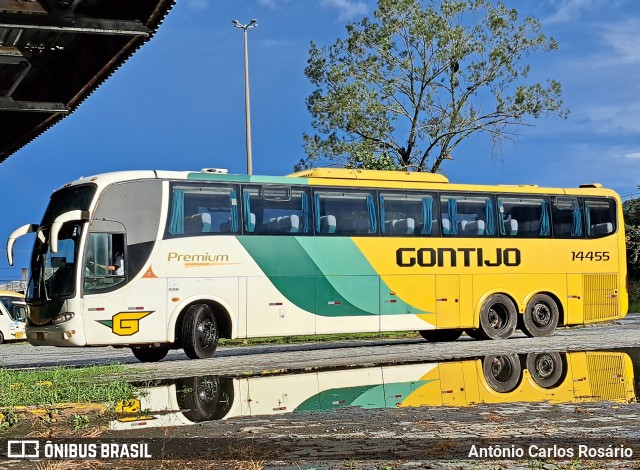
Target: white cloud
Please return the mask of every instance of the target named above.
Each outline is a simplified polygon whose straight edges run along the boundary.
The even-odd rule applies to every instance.
[[[278,7],[282,4],[285,4],[290,2],[290,0],[258,0],[258,5],[274,9]]]
[[[321,5],[325,7],[334,8],[338,9],[340,11],[339,20],[350,20],[357,16],[368,14],[368,8],[365,2],[360,1],[346,0],[321,0]]]
[[[625,158],[634,159],[640,159],[640,152],[630,152],[632,153],[627,153],[623,155]]]
[[[592,9],[599,0],[559,0],[551,2],[555,5],[558,5],[556,11],[549,17],[544,20],[544,23],[550,24],[555,23],[565,23],[576,19],[576,17],[584,10]]]
[[[189,10],[196,11],[201,11],[205,10],[209,8],[209,5],[208,0],[188,0],[187,7]]]
[[[630,19],[625,22],[608,25],[601,34],[605,42],[612,48],[615,55],[614,60],[626,64],[631,64],[640,63],[640,36],[637,34],[640,29],[640,19]]]

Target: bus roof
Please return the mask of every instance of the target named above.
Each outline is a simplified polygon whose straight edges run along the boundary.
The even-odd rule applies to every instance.
[[[577,195],[596,195],[619,197],[614,191],[604,188],[598,183],[584,184],[577,187],[543,187],[533,184],[480,184],[450,183],[444,175],[425,172],[416,172],[335,168],[319,168],[306,170],[283,176],[232,174],[226,173],[225,170],[205,168],[201,170],[188,171],[138,170],[105,173],[84,177],[66,184],[63,188],[79,184],[95,183],[102,188],[118,182],[149,179],[198,181],[215,181],[233,183],[279,184],[283,185],[300,184],[305,185],[366,187],[419,189],[426,190],[445,189],[455,191],[486,191],[504,193],[558,194]]]
[[[436,183],[449,183],[448,179],[443,175],[435,173],[425,172],[414,172],[381,170],[369,170],[338,168],[317,168],[286,175],[290,177],[315,178],[348,179],[366,180],[377,181],[400,181],[413,182]]]

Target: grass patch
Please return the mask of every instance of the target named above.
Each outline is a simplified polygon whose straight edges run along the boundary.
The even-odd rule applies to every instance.
[[[105,382],[103,378],[121,373],[125,370],[124,365],[92,366],[81,368],[61,368],[39,371],[25,371],[0,369],[0,407],[6,407],[79,403],[115,403],[136,396],[136,388],[129,383],[119,379],[112,380]]]
[[[269,344],[288,344],[318,342],[328,342],[354,340],[396,339],[407,338],[422,338],[416,331],[399,331],[397,332],[388,332],[356,333],[334,334],[309,335],[287,336],[282,336],[258,338],[227,339],[221,338],[219,341],[220,346],[239,346]]]

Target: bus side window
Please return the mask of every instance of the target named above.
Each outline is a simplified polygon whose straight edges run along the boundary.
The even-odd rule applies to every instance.
[[[496,228],[495,213],[492,196],[463,196],[443,195],[441,198],[441,210],[442,230],[444,235],[466,237],[492,236],[496,235]]]
[[[315,225],[317,234],[356,235],[361,235],[377,233],[377,210],[376,199],[373,191],[351,190],[314,190]]]
[[[434,217],[434,197],[431,195],[421,194],[412,192],[402,193],[391,193],[381,192],[379,196],[380,214],[380,227],[382,235],[387,236],[428,235],[438,234],[438,224]]]
[[[239,233],[239,214],[237,192],[235,186],[219,185],[213,185],[201,186],[192,185],[188,186],[175,186],[172,191],[170,205],[170,217],[167,231],[171,235],[192,235],[216,233]]]
[[[528,197],[498,197],[497,201],[498,209],[498,227],[501,236],[527,238],[549,237],[551,233],[550,225],[549,206],[546,198]]]
[[[588,238],[600,238],[611,234],[616,231],[616,205],[614,200],[610,198],[585,198],[584,202],[585,218],[585,222]]]
[[[553,232],[554,237],[559,238],[584,238],[583,221],[583,213],[577,197],[554,197],[552,208]]]
[[[243,187],[242,194],[245,233],[264,235],[298,235],[311,233],[310,216],[310,207],[308,190],[304,188],[274,185],[248,185]]]

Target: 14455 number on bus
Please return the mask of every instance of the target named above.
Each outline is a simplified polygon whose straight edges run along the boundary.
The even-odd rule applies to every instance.
[[[572,251],[572,261],[609,261],[610,257],[610,253],[607,251],[599,252],[601,251]]]

